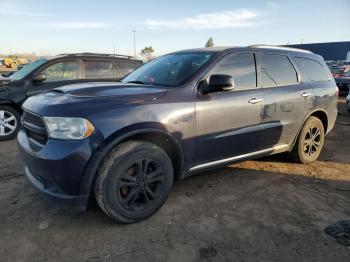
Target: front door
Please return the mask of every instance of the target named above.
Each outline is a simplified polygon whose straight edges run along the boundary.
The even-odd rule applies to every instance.
[[[207,77],[214,74],[222,74],[231,75],[234,80],[235,86],[234,90],[215,92],[202,95],[198,94],[198,99],[196,103],[196,120],[197,124],[196,151],[196,160],[197,164],[206,163],[242,155],[254,152],[259,149],[260,138],[261,134],[260,130],[260,126],[262,122],[260,114],[263,106],[262,95],[262,90],[256,87],[256,74],[254,53],[244,53],[242,54],[232,54],[225,57],[210,71]]]
[[[79,83],[80,81],[80,64],[79,59],[72,59],[68,60],[64,60],[55,62],[50,64],[39,72],[35,72],[34,76],[40,74],[44,74],[46,79],[43,81],[33,81],[30,85],[27,90],[27,97],[43,92],[51,90],[57,87],[63,86],[65,85]]]

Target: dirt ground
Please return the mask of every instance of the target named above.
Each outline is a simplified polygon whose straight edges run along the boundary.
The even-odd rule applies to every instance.
[[[323,229],[328,225],[342,219],[350,219],[350,117],[344,107],[344,99],[339,102],[340,113],[334,130],[326,139],[325,149],[319,161],[310,165],[302,165],[290,163],[282,156],[274,156],[233,165],[226,168],[193,176],[177,183],[165,204],[155,215],[146,221],[131,225],[113,224],[94,204],[87,212],[81,213],[56,207],[40,196],[27,181],[18,158],[15,140],[0,143],[0,261],[177,261],[350,261],[350,250],[329,238],[323,233]]]

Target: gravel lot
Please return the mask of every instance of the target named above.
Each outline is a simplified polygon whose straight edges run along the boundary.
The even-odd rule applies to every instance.
[[[323,233],[323,229],[328,225],[342,219],[350,219],[350,118],[344,107],[344,99],[339,102],[340,113],[334,130],[326,139],[325,149],[319,161],[311,165],[290,164],[283,156],[274,156],[233,165],[226,168],[193,176],[177,183],[165,204],[154,216],[143,222],[130,225],[113,224],[93,203],[88,212],[80,213],[56,207],[41,197],[26,180],[19,160],[15,141],[0,142],[0,261],[189,261],[350,261],[350,249],[340,245]]]

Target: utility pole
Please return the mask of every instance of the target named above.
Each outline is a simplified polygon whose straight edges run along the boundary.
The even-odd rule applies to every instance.
[[[301,42],[300,47],[301,48],[303,44],[303,35],[301,38]]]
[[[136,30],[131,31],[133,32],[133,36],[134,48],[134,56],[136,59]]]

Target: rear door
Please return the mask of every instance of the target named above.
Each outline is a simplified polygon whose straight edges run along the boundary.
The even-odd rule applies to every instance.
[[[82,68],[82,82],[91,82],[112,81],[117,81],[119,77],[118,74],[116,67],[114,63],[114,59],[103,59],[89,58],[85,58],[87,59],[83,59]]]
[[[214,74],[224,74],[233,76],[235,84],[235,89],[231,91],[225,91],[209,93],[204,95],[198,95],[198,99],[196,103],[197,136],[196,141],[196,160],[197,164],[206,163],[233,157],[257,151],[259,147],[261,133],[260,131],[262,122],[260,114],[263,106],[262,96],[263,96],[262,90],[256,86],[256,78],[255,59],[253,53],[242,53],[240,54],[232,54],[225,57],[208,73],[208,77]]]
[[[51,90],[51,89],[65,85],[79,83],[81,78],[80,63],[80,59],[64,59],[66,60],[61,60],[50,63],[45,67],[38,72],[35,73],[35,75],[42,73],[44,74],[46,78],[44,81],[38,82],[32,81],[29,86],[27,90],[27,96],[34,95],[43,92]]]
[[[305,116],[305,112],[309,112],[312,102],[311,90],[308,84],[303,82],[298,71],[297,67],[292,59],[286,54],[256,53],[257,61],[258,85],[263,89],[264,108],[263,106],[262,117],[264,122],[264,126],[261,144],[261,149],[276,147],[287,148],[293,141],[297,133],[301,123]]]

